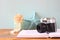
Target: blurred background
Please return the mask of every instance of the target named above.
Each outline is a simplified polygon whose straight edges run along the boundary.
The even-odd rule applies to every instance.
[[[22,14],[24,16],[24,20],[29,20],[30,22],[31,20],[36,20],[36,19],[34,19],[35,17],[39,17],[39,19],[43,17],[55,17],[56,19],[57,28],[60,28],[60,19],[59,16],[60,16],[60,0],[0,0],[0,29],[13,29],[14,28],[14,22],[13,22],[13,18],[17,13]],[[25,22],[25,24],[29,25],[27,23],[29,23],[24,21]],[[27,28],[28,26],[24,27]],[[29,24],[30,25],[30,24]]]

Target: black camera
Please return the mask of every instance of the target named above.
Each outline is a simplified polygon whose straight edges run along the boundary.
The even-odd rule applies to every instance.
[[[56,24],[55,20],[56,22],[55,18],[43,18],[39,21],[41,22],[37,25],[37,30],[39,33],[50,32],[55,32],[55,24]]]

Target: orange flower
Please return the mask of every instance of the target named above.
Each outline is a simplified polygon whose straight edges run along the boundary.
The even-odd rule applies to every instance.
[[[22,23],[23,19],[23,16],[19,14],[16,14],[14,17],[14,21],[17,23]]]

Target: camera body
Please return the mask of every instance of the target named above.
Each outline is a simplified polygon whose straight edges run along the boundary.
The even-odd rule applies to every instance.
[[[42,18],[41,17],[40,22],[37,26],[37,30],[39,33],[50,32],[55,32],[55,26],[56,22],[55,18]]]

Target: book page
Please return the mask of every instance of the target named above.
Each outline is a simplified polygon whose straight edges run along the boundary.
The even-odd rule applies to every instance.
[[[19,37],[31,37],[29,38],[33,37],[31,38],[37,37],[35,38],[44,37],[48,37],[48,34],[46,33],[40,33],[36,31],[38,30],[23,30],[16,36]]]

